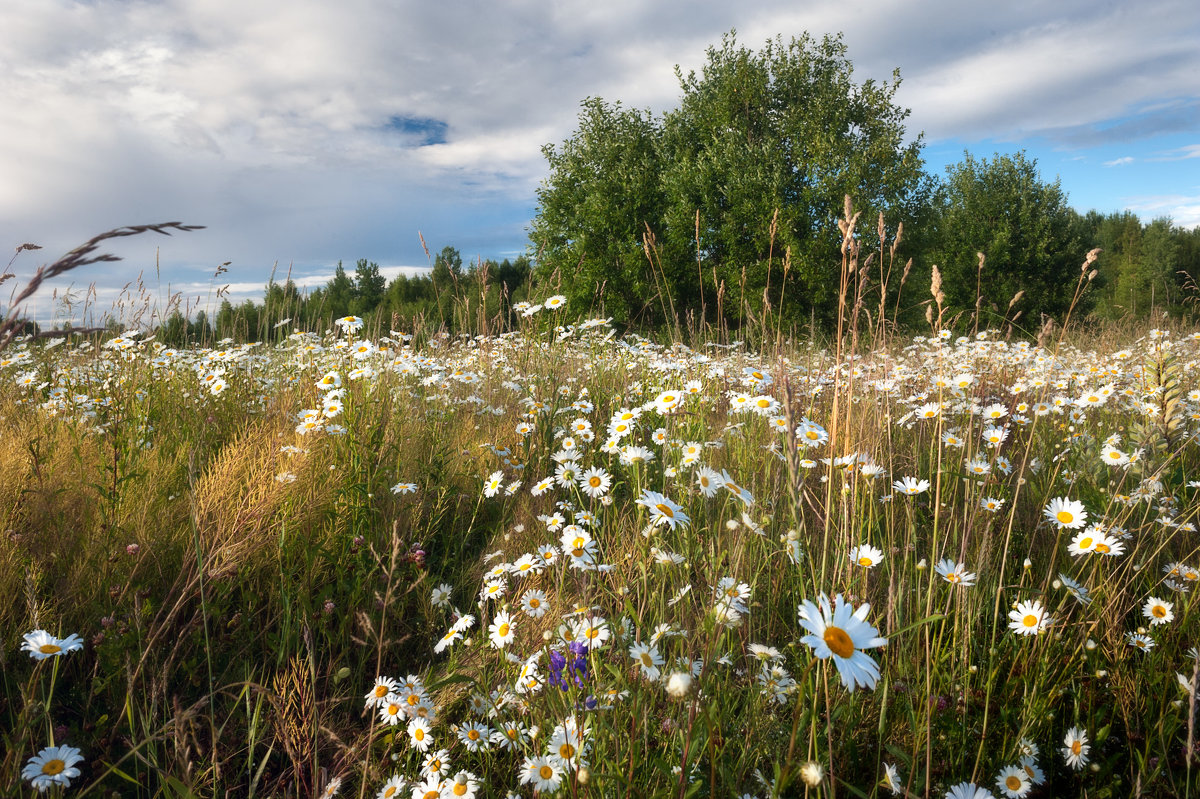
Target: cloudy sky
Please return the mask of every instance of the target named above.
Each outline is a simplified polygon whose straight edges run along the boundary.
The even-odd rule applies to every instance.
[[[311,285],[325,280],[337,260],[374,259],[390,273],[427,263],[418,231],[433,251],[452,244],[469,260],[523,253],[537,185],[547,174],[540,147],[571,135],[581,99],[592,95],[662,112],[680,97],[672,67],[700,68],[706,47],[734,28],[740,43],[757,49],[768,37],[842,32],[858,79],[887,79],[898,66],[903,80],[896,102],[911,109],[909,133],[925,135],[927,167],[938,173],[968,150],[980,157],[1023,149],[1037,159],[1045,180],[1057,177],[1078,209],[1132,209],[1145,219],[1169,214],[1179,225],[1200,225],[1200,9],[1193,0],[1010,2],[991,4],[953,0],[883,0],[833,3],[802,0],[608,0],[604,2],[507,0],[13,0],[0,5],[0,232],[0,247],[39,243],[44,250],[20,253],[11,267],[19,279],[96,233],[121,225],[169,221],[207,225],[203,232],[120,240],[110,250],[126,260],[74,276],[77,292],[93,281],[105,302],[139,274],[156,297],[179,290],[203,307],[214,290],[230,282],[232,298],[259,297],[274,265]],[[45,292],[32,312],[41,320],[53,313]],[[230,271],[213,280],[213,272],[228,260]]]

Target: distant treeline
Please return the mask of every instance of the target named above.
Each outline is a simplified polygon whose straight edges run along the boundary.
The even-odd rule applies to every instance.
[[[385,334],[390,330],[445,330],[453,332],[492,333],[512,329],[521,313],[513,307],[530,299],[534,273],[532,260],[524,256],[499,262],[482,259],[465,267],[459,251],[448,245],[438,253],[428,274],[398,276],[387,283],[377,264],[361,258],[349,274],[339,261],[332,279],[321,288],[302,293],[291,280],[268,284],[262,302],[248,300],[236,305],[225,299],[212,316],[201,310],[190,320],[176,309],[157,330],[158,340],[172,344],[228,338],[240,341],[281,339],[294,329],[325,330],[339,317],[353,314],[365,319],[367,329]],[[1183,229],[1162,218],[1146,223],[1130,212],[1080,214],[1067,209],[1068,230],[1079,264],[1088,250],[1101,247],[1096,278],[1089,286],[1084,309],[1097,319],[1185,318],[1195,314],[1200,300],[1200,228]],[[978,283],[980,291],[998,314],[1021,286],[1006,284],[1016,277],[1006,270],[989,270],[986,265]],[[945,283],[955,308],[970,310],[976,302],[975,263],[958,270],[943,266],[945,273],[959,272],[959,279]],[[953,249],[953,242],[925,239],[924,244],[944,255]],[[910,287],[915,301],[923,300],[923,287]],[[921,324],[914,314],[911,323]]]
[[[236,306],[226,298],[212,316],[201,309],[190,321],[179,308],[173,311],[158,329],[158,340],[173,344],[209,340],[212,336],[240,341],[282,338],[295,329],[324,331],[335,319],[352,314],[365,319],[367,331],[411,330],[467,330],[492,332],[510,327],[514,319],[513,305],[527,298],[532,264],[526,256],[499,261],[481,259],[464,267],[460,252],[448,245],[435,258],[430,273],[410,276],[402,274],[388,283],[376,263],[360,258],[351,274],[338,262],[333,277],[324,287],[302,293],[291,280],[268,284],[262,303],[247,299]]]

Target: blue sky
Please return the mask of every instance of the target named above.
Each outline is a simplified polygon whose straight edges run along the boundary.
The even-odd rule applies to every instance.
[[[30,240],[45,249],[19,255],[12,267],[19,279],[96,233],[121,225],[177,220],[209,228],[184,235],[123,240],[111,249],[126,260],[73,276],[76,293],[94,283],[97,309],[103,311],[139,273],[158,298],[174,292],[202,307],[213,288],[229,283],[230,298],[259,297],[274,264],[308,286],[324,282],[337,260],[374,259],[390,274],[427,264],[418,231],[434,252],[449,243],[469,259],[522,253],[536,187],[546,174],[540,146],[571,135],[580,101],[591,94],[659,112],[673,106],[680,95],[673,67],[699,68],[706,48],[736,27],[739,42],[752,48],[777,35],[842,33],[858,79],[887,79],[899,67],[903,81],[895,101],[911,110],[909,133],[924,132],[927,167],[937,173],[969,151],[982,158],[1024,149],[1080,210],[1133,210],[1145,219],[1170,215],[1178,225],[1200,225],[1200,6],[1175,0],[965,3],[960,0],[849,0],[836,4],[782,0],[613,0],[606,2],[330,0],[19,0],[0,6],[0,163],[0,243],[9,248]],[[58,313],[46,291],[31,310],[41,320]],[[231,270],[214,282],[213,272],[227,260]]]

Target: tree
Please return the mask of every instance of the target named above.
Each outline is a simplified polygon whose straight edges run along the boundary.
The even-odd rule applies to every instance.
[[[353,282],[346,273],[340,260],[335,269],[335,274],[332,280],[327,284],[324,294],[324,307],[323,312],[326,318],[339,318],[350,314],[355,297],[355,287]]]
[[[900,80],[856,82],[840,36],[769,41],[756,53],[738,45],[732,32],[708,52],[701,74],[678,75],[683,93],[679,107],[658,118],[592,97],[584,102],[576,133],[559,147],[544,147],[551,174],[538,191],[539,208],[531,230],[541,280],[557,279],[576,306],[589,307],[603,285],[606,310],[622,322],[646,317],[652,321],[704,305],[712,318],[719,290],[725,297],[724,315],[737,322],[783,302],[794,317],[829,316],[834,306],[839,261],[837,221],[848,193],[866,220],[885,210],[892,225],[902,221],[911,229],[931,194],[932,184],[922,171],[919,139],[905,143],[906,111],[891,102]],[[653,266],[642,246],[647,232],[654,237]],[[863,225],[863,245],[870,248],[873,225]],[[786,277],[781,263],[790,251]]]
[[[1086,250],[1080,227],[1057,178],[1051,183],[1042,182],[1035,161],[1021,152],[1011,156],[996,154],[990,162],[965,153],[963,162],[949,166],[940,197],[932,255],[941,272],[948,306],[962,310],[973,310],[979,304],[982,315],[977,326],[986,327],[987,317],[1003,318],[1013,297],[1022,290],[1024,295],[1012,313],[1022,310],[1026,328],[1036,330],[1041,313],[1061,319],[1073,300]],[[1077,311],[1085,313],[1093,298],[1086,290]],[[981,271],[977,253],[983,253],[985,260]]]
[[[354,284],[354,296],[353,309],[356,314],[365,316],[373,311],[378,306],[384,295],[387,281],[381,274],[377,263],[369,262],[365,259],[359,259],[356,265]]]

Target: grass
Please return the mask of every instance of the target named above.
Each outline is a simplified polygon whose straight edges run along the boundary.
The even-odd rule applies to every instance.
[[[1012,323],[963,337],[949,331],[980,320],[949,316],[934,277],[928,335],[898,339],[883,318],[855,321],[874,301],[858,267],[852,221],[843,227],[843,322],[830,348],[785,340],[762,321],[755,352],[739,342],[618,337],[600,319],[569,325],[566,309],[529,312],[516,332],[495,336],[370,337],[349,319],[324,336],[295,331],[279,343],[173,349],[138,333],[16,340],[0,362],[0,592],[12,599],[0,606],[0,794],[34,791],[23,771],[45,747],[77,746],[84,760],[49,790],[77,796],[531,796],[977,796],[1193,796],[1196,782],[1197,524],[1200,336],[1181,330],[1043,329],[1039,343],[1011,340]],[[80,635],[82,646],[39,660],[21,648],[31,630]]]
[[[1032,795],[1189,795],[1194,779],[1195,628],[1196,423],[1200,410],[1194,379],[1200,341],[1174,332],[1084,350],[1063,342],[1056,351],[990,337],[918,337],[865,357],[784,345],[769,354],[612,338],[603,324],[556,334],[544,313],[519,334],[487,339],[432,340],[421,349],[383,339],[361,361],[349,353],[359,334],[294,335],[279,347],[171,350],[133,336],[46,347],[32,340],[8,352],[1,392],[0,590],[15,600],[0,606],[4,793],[20,793],[22,765],[42,747],[68,741],[86,758],[69,794],[311,796],[339,780],[342,795],[375,796],[394,773],[416,783],[424,758],[401,725],[390,726],[362,700],[378,675],[408,680],[453,775],[467,770],[480,795],[530,794],[521,766],[547,764],[568,795],[892,795],[880,782],[892,764],[901,794],[939,796],[966,780],[994,790],[999,772],[1027,753],[1046,781]],[[856,637],[854,651],[879,667],[854,683],[804,640],[798,607],[840,594],[887,643],[877,648]],[[1043,511],[1057,497],[1079,502],[1123,554],[1069,554],[1079,530],[1059,527]],[[83,636],[83,650],[34,662],[18,646],[31,629]],[[337,371],[340,412],[304,435],[296,430],[302,410],[325,408],[321,378]],[[1073,770],[1060,751],[1069,728],[1087,732],[1087,765]],[[1037,636],[1009,629],[1015,602],[1038,603]],[[630,436],[602,448],[618,409],[641,409]],[[471,751],[470,721],[518,742]],[[577,478],[594,465],[612,479],[608,492],[592,498]],[[735,484],[706,497],[695,479],[708,466]],[[977,577],[955,585],[933,567],[946,558]],[[513,640],[493,647],[488,627],[507,611]],[[1171,621],[1155,625],[1143,611],[1151,596],[1169,604]],[[567,740],[582,759],[532,761]],[[470,615],[464,638],[435,655],[437,641]],[[605,641],[579,654],[568,649],[585,628]],[[677,524],[657,523],[651,492],[661,493]],[[907,475],[929,483],[911,497],[891,487]],[[562,529],[592,539],[574,559]],[[868,568],[849,554],[864,543],[879,549]],[[529,617],[521,599],[535,590],[545,615]],[[576,477],[535,491],[556,469]],[[1105,463],[1105,451],[1136,456],[1128,465]],[[430,592],[444,583],[450,596],[437,607]],[[1004,431],[998,447],[985,444],[987,428]],[[1152,648],[1129,644],[1143,632]]]

